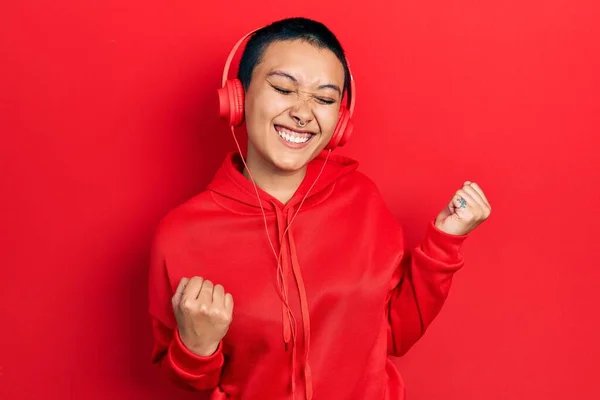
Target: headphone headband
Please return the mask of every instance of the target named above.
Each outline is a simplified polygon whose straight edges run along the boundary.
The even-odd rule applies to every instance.
[[[239,47],[243,41],[255,32],[263,28],[259,28],[251,31],[238,40],[232,49],[227,59],[225,64],[222,78],[222,82],[221,86],[224,87],[227,81],[229,73],[231,63]],[[348,93],[349,101],[348,110],[351,118],[354,112],[355,102],[355,85],[349,62],[346,60],[347,65],[349,74],[350,82]]]

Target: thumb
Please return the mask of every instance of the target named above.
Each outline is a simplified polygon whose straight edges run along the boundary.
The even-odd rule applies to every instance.
[[[183,277],[180,281],[176,290],[172,298],[172,303],[174,310],[180,303],[186,286],[189,281],[189,278]]]
[[[454,207],[450,204],[442,209],[438,214],[436,218],[436,223],[441,223],[454,213]]]

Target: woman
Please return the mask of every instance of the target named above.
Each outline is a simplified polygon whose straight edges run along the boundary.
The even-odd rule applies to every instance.
[[[243,53],[238,75],[243,91],[243,108],[248,137],[248,150],[245,159],[238,153],[228,155],[206,190],[170,212],[162,221],[156,233],[151,262],[149,307],[155,340],[153,359],[177,386],[211,394],[213,399],[310,399],[321,400],[404,399],[403,381],[388,356],[402,356],[424,333],[446,300],[454,273],[464,265],[460,249],[468,234],[490,215],[490,206],[478,184],[466,182],[428,227],[425,239],[407,258],[401,228],[370,179],[358,171],[356,161],[324,151],[332,141],[351,79],[344,53],[335,36],[321,23],[299,17],[278,21],[253,33]]]

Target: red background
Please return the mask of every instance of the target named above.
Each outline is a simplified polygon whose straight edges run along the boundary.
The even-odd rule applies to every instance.
[[[0,16],[0,129],[0,222],[2,267],[0,281],[0,399],[135,399],[194,398],[159,381],[149,358],[151,341],[146,309],[146,276],[150,237],[159,217],[203,188],[233,142],[216,114],[216,93],[225,59],[234,42],[248,31],[277,18],[301,14],[324,21],[338,34],[347,50],[357,83],[356,132],[342,153],[358,158],[406,229],[411,246],[419,241],[428,220],[437,214],[464,180],[475,180],[484,188],[494,208],[491,218],[474,233],[465,246],[467,265],[458,275],[446,306],[426,335],[398,364],[406,381],[410,400],[598,399],[599,321],[600,149],[600,7],[593,1],[379,1],[353,6],[347,1],[266,2],[196,1],[6,1]]]

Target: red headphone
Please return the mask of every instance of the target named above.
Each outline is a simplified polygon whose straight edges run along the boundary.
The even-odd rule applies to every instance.
[[[242,83],[239,79],[227,79],[231,62],[240,44],[249,36],[257,30],[253,30],[241,38],[233,48],[228,57],[224,68],[222,80],[222,88],[218,89],[219,103],[219,114],[221,118],[226,119],[231,127],[236,127],[242,124],[244,120],[244,91]],[[355,101],[355,86],[349,64],[348,66],[350,79],[349,102],[348,109],[343,105],[340,106],[338,121],[331,139],[325,149],[332,150],[339,146],[344,146],[348,141],[353,131],[353,124],[351,120],[354,111]]]

